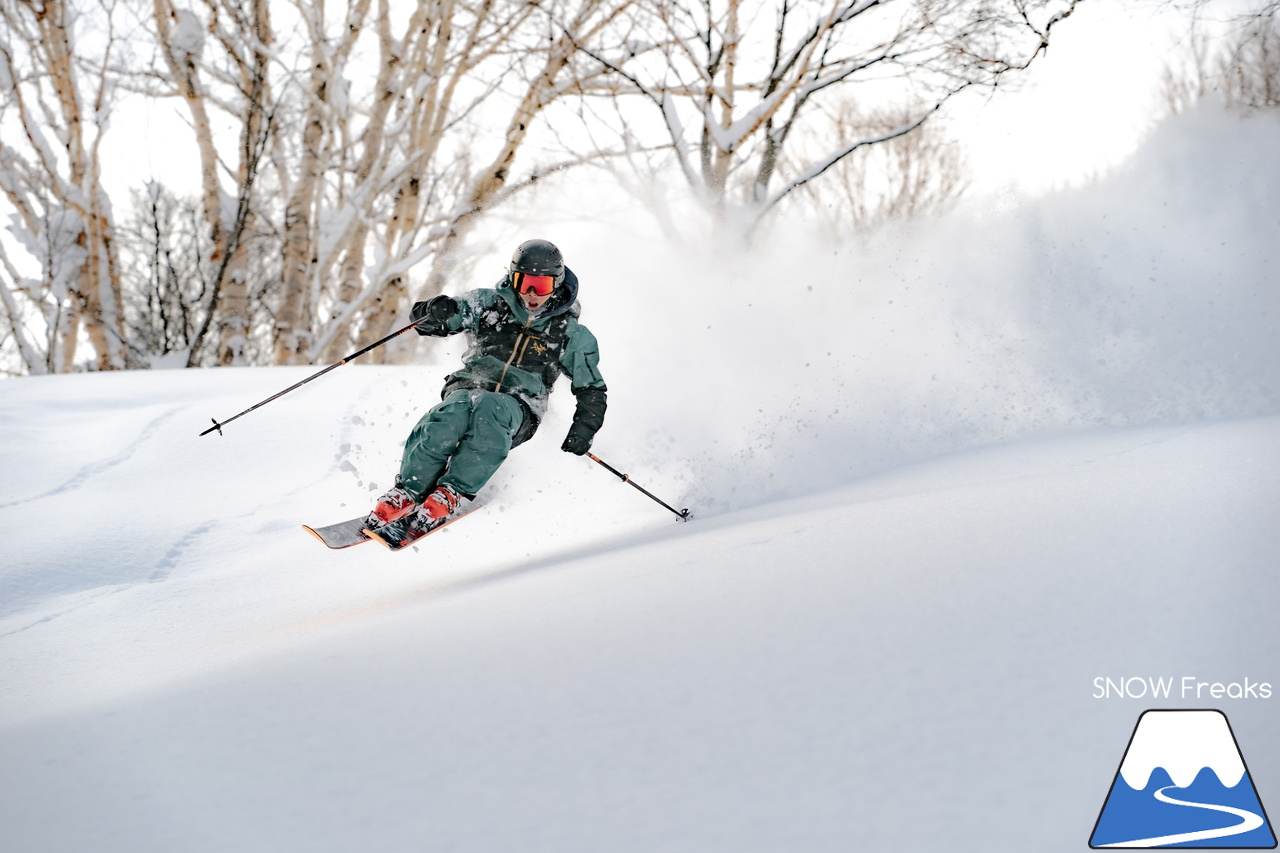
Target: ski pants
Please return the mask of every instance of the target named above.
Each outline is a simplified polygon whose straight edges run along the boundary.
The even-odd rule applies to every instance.
[[[457,390],[450,393],[421,419],[411,432],[405,444],[399,476],[400,483],[420,500],[438,484],[448,484],[462,495],[474,496],[498,469],[509,453],[513,439],[524,418],[523,408],[515,398],[507,394],[478,390]]]

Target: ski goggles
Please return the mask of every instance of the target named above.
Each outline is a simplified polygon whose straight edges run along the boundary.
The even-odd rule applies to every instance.
[[[517,293],[522,294],[532,293],[543,297],[548,296],[553,292],[557,277],[548,275],[534,275],[522,273],[514,273],[512,277],[514,287]]]

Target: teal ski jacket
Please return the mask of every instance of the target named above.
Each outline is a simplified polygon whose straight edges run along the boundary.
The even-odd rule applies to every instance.
[[[463,333],[469,341],[462,368],[447,377],[441,398],[455,390],[472,389],[510,394],[520,402],[526,416],[513,441],[513,447],[529,439],[539,426],[555,381],[562,375],[568,376],[577,401],[571,434],[585,440],[587,446],[603,422],[608,390],[599,370],[599,348],[595,336],[579,320],[578,279],[568,267],[563,280],[541,310],[531,316],[511,286],[509,275],[492,288],[473,289],[456,299],[444,295],[414,305],[412,316],[419,334],[440,337]]]

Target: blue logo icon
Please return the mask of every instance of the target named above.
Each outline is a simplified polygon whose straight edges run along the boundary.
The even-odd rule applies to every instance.
[[[1276,848],[1277,842],[1226,716],[1218,710],[1150,710],[1141,714],[1097,821],[1089,844],[1090,848],[1161,848],[1166,847],[1256,849]]]

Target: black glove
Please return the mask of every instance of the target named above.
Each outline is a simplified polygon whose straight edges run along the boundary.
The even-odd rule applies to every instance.
[[[575,427],[570,430],[560,448],[564,451],[579,456],[586,454],[589,450],[591,446],[593,436],[585,431]]]
[[[414,303],[409,317],[416,325],[416,331],[421,335],[441,336],[448,334],[447,321],[458,312],[458,303],[450,297],[445,295],[440,295],[430,300]]]
[[[603,424],[607,401],[606,389],[602,387],[587,387],[573,390],[577,403],[571,427],[562,445],[561,450],[580,456],[586,454],[591,446],[594,436]]]

